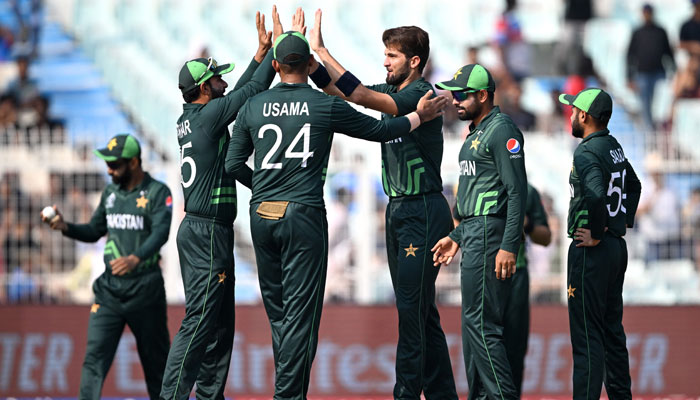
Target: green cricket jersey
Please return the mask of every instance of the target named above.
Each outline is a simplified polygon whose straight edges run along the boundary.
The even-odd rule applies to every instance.
[[[380,121],[357,111],[341,99],[327,95],[304,84],[294,84],[280,83],[273,88],[250,99],[242,109],[236,121],[226,160],[226,169],[244,183],[252,182],[252,203],[264,201],[291,201],[314,207],[324,208],[323,188],[334,131],[358,138],[375,141],[386,141],[405,135],[410,132],[410,123],[406,117]],[[244,164],[255,149],[254,173]]]
[[[104,189],[98,206],[88,224],[76,224],[68,223],[64,236],[86,242],[95,242],[107,233],[108,238],[104,251],[104,260],[107,272],[111,275],[110,260],[133,254],[140,258],[140,264],[126,276],[130,277],[149,272],[153,268],[158,268],[159,250],[167,241],[169,233],[172,214],[172,198],[169,188],[146,173],[141,184],[129,191],[123,190],[118,184],[110,184]]]
[[[641,185],[632,166],[628,161],[621,146],[614,137],[609,134],[609,130],[605,129],[594,133],[583,139],[574,152],[573,163],[569,179],[571,197],[568,218],[568,235],[572,238],[577,228],[591,229],[591,236],[595,239],[602,239],[606,227],[609,233],[619,237],[624,236],[627,225],[632,228],[641,192]]]
[[[385,193],[391,197],[410,195],[442,191],[442,182],[440,172],[443,152],[442,117],[439,117],[422,125],[411,133],[395,139],[381,143],[382,157],[382,180]],[[412,82],[399,91],[395,85],[382,84],[366,86],[371,90],[389,94],[397,105],[398,116],[403,116],[415,110],[420,99],[428,90],[434,91],[432,85],[423,78]],[[383,113],[381,118],[386,120],[395,118],[395,116]]]
[[[236,203],[236,187],[234,178],[224,171],[224,163],[230,137],[227,126],[232,122],[247,99],[268,88],[274,77],[275,72],[271,65],[272,52],[268,52],[259,69],[254,59],[235,87],[227,95],[210,101],[206,104],[187,103],[183,105],[183,113],[177,121],[177,131],[180,150],[181,182],[184,192],[185,212],[230,223],[235,220],[237,210]]]
[[[500,112],[499,106],[495,106],[477,126],[472,125],[459,154],[460,173],[457,197],[457,210],[461,219],[478,216],[491,215],[506,218],[506,226],[500,249],[517,254],[520,245],[527,194],[527,181],[524,160],[523,144],[524,142],[522,133],[507,115]]]
[[[527,188],[527,197],[525,214],[532,226],[548,226],[547,216],[538,191],[533,186],[528,183]],[[523,268],[528,266],[527,257],[525,247],[525,240],[522,240],[518,253],[516,263],[517,268]]]

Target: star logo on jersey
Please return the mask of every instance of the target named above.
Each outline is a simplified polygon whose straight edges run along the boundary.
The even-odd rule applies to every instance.
[[[411,243],[408,248],[403,249],[406,251],[406,257],[408,257],[410,255],[417,257],[416,256],[415,252],[420,248],[416,247],[413,247],[412,243]]]
[[[146,206],[149,200],[142,194],[140,195],[142,196],[136,199],[137,204],[137,208],[146,208]]]
[[[112,138],[109,142],[107,146],[108,150],[110,151],[114,150],[112,149],[117,146],[117,142],[116,138]]]
[[[470,149],[478,149],[478,146],[481,142],[478,138],[478,137],[473,140],[472,140],[471,144]]]
[[[91,313],[97,313],[100,307],[100,305],[96,303],[93,303],[91,307]]]
[[[218,275],[218,283],[223,283],[225,281],[226,277],[225,271],[216,275]]]
[[[569,284],[569,286],[567,290],[568,296],[568,298],[575,297],[574,292],[576,289],[571,286],[571,284]]]
[[[454,80],[456,80],[458,76],[462,74],[462,68],[461,68],[454,74],[453,79]]]

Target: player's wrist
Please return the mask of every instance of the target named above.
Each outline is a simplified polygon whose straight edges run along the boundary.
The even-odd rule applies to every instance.
[[[335,86],[343,93],[345,97],[350,97],[354,91],[361,83],[359,79],[353,75],[350,71],[346,71],[345,73],[341,75],[339,79],[336,81]]]
[[[310,72],[309,77],[314,83],[318,88],[322,89],[329,85],[332,80],[327,70],[321,63],[317,63],[318,67],[311,73]]]

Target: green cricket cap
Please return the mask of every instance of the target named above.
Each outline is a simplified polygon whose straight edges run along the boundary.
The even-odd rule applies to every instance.
[[[179,75],[179,87],[182,93],[186,93],[205,82],[212,77],[216,75],[222,75],[231,72],[235,66],[233,63],[218,65],[217,61],[211,57],[207,58],[197,58],[186,62],[181,69]]]
[[[274,59],[280,63],[292,65],[308,61],[310,54],[309,44],[304,35],[296,31],[287,31],[279,36],[275,41],[273,48],[273,53]]]
[[[567,94],[560,94],[559,101],[564,104],[573,106],[589,114],[595,118],[600,119],[602,115],[606,114],[611,115],[613,107],[612,100],[609,94],[601,89],[597,88],[587,88],[575,95]]]
[[[129,134],[119,134],[110,139],[106,147],[101,149],[94,150],[95,155],[107,162],[117,161],[119,159],[130,159],[140,155],[140,147],[139,143],[135,137]]]
[[[470,64],[462,67],[455,73],[452,80],[441,82],[436,84],[440,89],[452,91],[470,91],[475,92],[481,90],[486,90],[490,92],[494,92],[496,87],[494,79],[488,70],[479,64]]]

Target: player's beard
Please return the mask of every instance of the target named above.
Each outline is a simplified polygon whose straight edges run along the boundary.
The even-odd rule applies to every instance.
[[[386,83],[390,85],[397,86],[404,82],[408,77],[410,73],[410,72],[407,67],[406,69],[401,72],[390,75],[388,74],[386,79]]]
[[[225,88],[214,88],[212,85],[211,87],[211,91],[212,99],[223,97],[225,90]]]
[[[123,185],[131,180],[131,176],[132,176],[130,169],[127,167],[122,175],[118,176],[114,175],[112,175],[112,181],[114,184]]]
[[[458,113],[458,118],[463,121],[473,121],[477,116],[481,114],[481,105],[477,105],[477,103],[475,103],[473,107],[475,108],[471,110],[471,111],[465,108],[459,106],[457,107],[458,111],[463,109],[464,113]]]
[[[572,130],[572,135],[577,138],[583,138],[584,133],[584,129],[582,125],[579,123],[578,119],[576,119],[572,122],[571,126]]]

